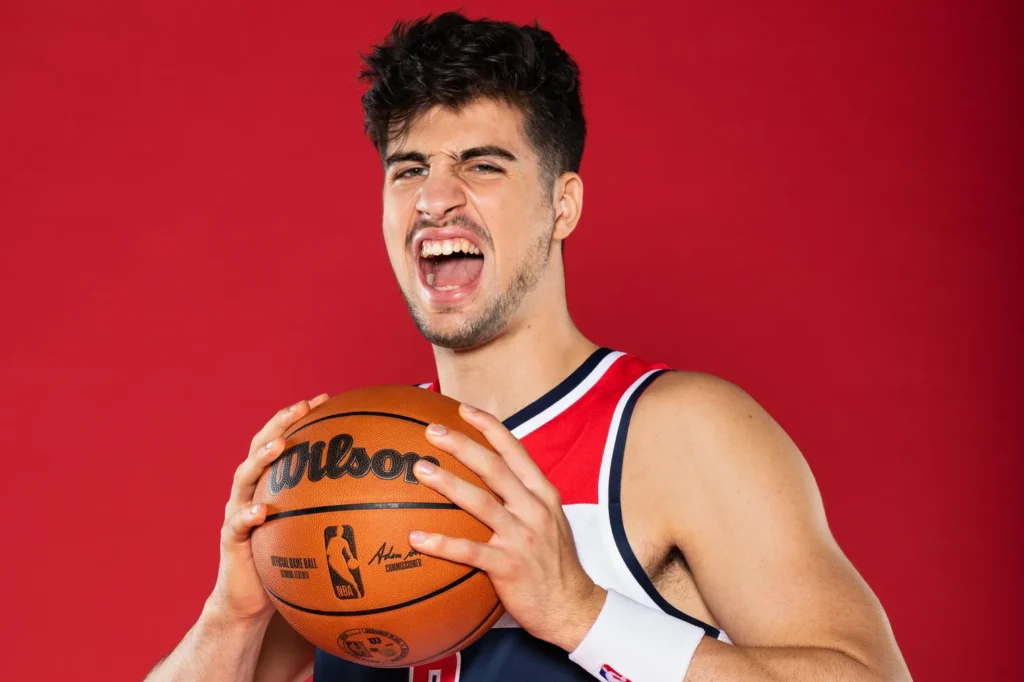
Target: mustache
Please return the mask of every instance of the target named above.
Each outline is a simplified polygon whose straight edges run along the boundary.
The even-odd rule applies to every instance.
[[[406,245],[407,249],[411,248],[418,234],[425,229],[434,228],[441,228],[449,226],[458,226],[468,231],[478,238],[482,243],[489,247],[493,247],[493,243],[488,232],[469,217],[462,215],[455,215],[440,222],[425,220],[417,220],[413,225],[407,236]]]

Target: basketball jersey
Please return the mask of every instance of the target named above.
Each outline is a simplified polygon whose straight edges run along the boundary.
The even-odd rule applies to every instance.
[[[581,366],[548,393],[504,421],[505,426],[523,443],[529,454],[561,494],[564,511],[570,523],[581,565],[596,584],[616,591],[640,603],[703,628],[709,636],[728,642],[723,632],[676,609],[658,593],[627,541],[622,521],[620,489],[625,442],[633,410],[642,392],[668,368],[604,347],[594,352]],[[465,649],[442,660],[409,668],[381,669],[354,664],[317,648],[313,682],[521,682],[525,680],[564,682],[594,679],[570,660],[565,650],[528,635],[507,612],[487,634]],[[438,390],[437,382],[421,385],[427,390]]]

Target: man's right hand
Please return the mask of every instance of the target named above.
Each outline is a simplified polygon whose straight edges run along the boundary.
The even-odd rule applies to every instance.
[[[266,505],[252,502],[256,485],[263,472],[282,452],[284,445],[283,434],[290,426],[328,398],[327,394],[322,394],[308,401],[304,400],[280,411],[256,434],[251,443],[248,456],[236,470],[230,497],[225,509],[225,519],[221,534],[220,563],[216,585],[207,602],[207,607],[220,618],[237,623],[267,621],[274,612],[274,607],[267,594],[255,566],[251,549],[250,536],[252,529],[262,524],[266,516]]]

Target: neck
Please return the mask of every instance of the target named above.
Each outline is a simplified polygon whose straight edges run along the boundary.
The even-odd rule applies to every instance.
[[[453,350],[434,346],[434,351],[440,388],[445,395],[491,413],[499,419],[505,419],[551,390],[581,364],[597,349],[596,345],[584,337],[571,320],[563,297],[554,296],[552,305],[529,311],[528,319],[512,323],[497,337],[478,347],[467,350]]]

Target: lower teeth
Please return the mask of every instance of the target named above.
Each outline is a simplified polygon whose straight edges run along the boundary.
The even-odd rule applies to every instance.
[[[428,273],[425,278],[427,284],[436,290],[441,291],[451,291],[462,287],[459,285],[451,285],[440,287],[434,287],[435,273]]]

